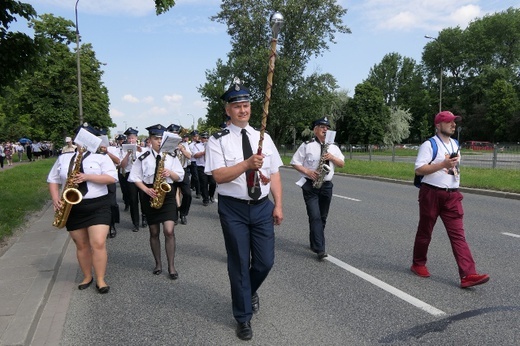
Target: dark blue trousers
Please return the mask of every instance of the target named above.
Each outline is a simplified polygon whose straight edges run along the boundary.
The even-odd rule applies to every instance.
[[[250,205],[219,195],[218,210],[226,247],[227,255],[228,273],[231,287],[233,314],[237,322],[248,322],[252,316],[252,310],[251,297],[258,289],[267,276],[274,263],[274,249],[275,243],[273,218],[272,213],[275,205],[268,199],[257,205]]]
[[[324,231],[332,197],[333,183],[329,181],[324,182],[320,189],[316,189],[312,187],[312,181],[308,178],[306,182],[302,187],[302,190],[309,222],[309,238],[311,250],[317,253],[325,251],[325,240]]]

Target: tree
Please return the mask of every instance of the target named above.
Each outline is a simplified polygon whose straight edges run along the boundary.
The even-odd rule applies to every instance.
[[[516,119],[520,114],[520,103],[519,98],[512,85],[508,82],[504,80],[496,80],[491,89],[486,92],[489,106],[485,118],[488,127],[491,131],[491,141],[515,141],[519,138],[515,136],[517,131],[512,129]]]
[[[498,134],[491,130],[488,113],[491,109],[493,99],[489,97],[489,91],[493,89],[496,81],[503,80],[511,85],[518,98],[520,93],[520,9],[509,8],[505,11],[474,20],[464,31],[459,28],[448,28],[441,31],[436,40],[431,42],[426,45],[423,55],[427,88],[430,92],[431,98],[435,101],[435,92],[439,93],[438,76],[441,65],[444,71],[443,88],[443,109],[448,109],[463,116],[464,135],[467,139],[476,140],[489,140]]]
[[[410,131],[410,123],[412,119],[411,113],[407,110],[402,109],[399,107],[394,107],[390,109],[390,115],[386,133],[383,139],[384,144],[389,145],[400,143],[404,139],[408,138]]]
[[[372,67],[366,80],[383,92],[385,104],[393,109],[399,108],[408,110],[412,117],[411,121],[408,122],[411,128],[406,137],[400,138],[403,140],[412,135],[410,140],[421,141],[424,136],[424,119],[426,115],[431,113],[431,100],[425,89],[422,66],[418,64],[411,58],[403,57],[397,53],[391,53],[384,56],[381,62]]]
[[[31,5],[12,0],[3,0],[0,4],[0,92],[2,87],[9,84],[19,76],[24,71],[30,68],[33,63],[33,59],[37,56],[38,50],[32,39],[26,34],[19,32],[8,32],[10,23],[17,21],[16,15],[29,20],[36,16],[36,12]]]
[[[300,122],[308,124],[326,110],[337,84],[333,75],[321,75],[317,73],[304,78],[306,65],[311,57],[320,55],[335,39],[336,33],[350,33],[349,29],[342,23],[342,18],[346,11],[333,0],[300,0],[278,1],[256,0],[224,0],[221,6],[221,11],[211,19],[226,24],[231,38],[232,48],[228,55],[228,62],[211,71],[207,71],[208,82],[198,90],[212,106],[208,111],[208,121],[214,123],[222,118],[223,108],[212,107],[220,102],[213,91],[222,85],[209,85],[216,81],[225,81],[224,87],[228,86],[235,75],[244,81],[251,91],[252,99],[252,124],[260,124],[265,84],[266,86],[271,29],[267,19],[275,9],[281,12],[285,19],[280,35],[269,113],[268,131],[277,142],[291,140],[294,129]],[[300,103],[313,104],[314,113],[305,115],[310,118],[302,118],[300,111],[305,110]],[[313,101],[307,98],[313,92],[326,96],[322,100],[314,96]],[[225,88],[221,88],[219,96],[224,92]]]
[[[348,143],[357,143],[370,144],[383,143],[390,121],[390,111],[389,107],[385,105],[382,92],[367,81],[357,85],[355,89],[355,93],[352,99],[350,99],[346,106],[345,115],[341,122],[338,122],[338,129],[343,129],[348,133]]]
[[[78,125],[77,78],[76,54],[70,50],[69,46],[75,36],[74,22],[45,13],[40,20],[33,20],[30,25],[35,29],[35,42],[46,49],[46,54],[39,57],[33,72],[27,72],[15,82],[13,86],[5,88],[5,98],[3,104],[3,110],[7,119],[5,131],[11,135],[10,140],[24,135],[36,140],[50,140],[61,143],[66,135],[71,135]],[[108,92],[101,79],[102,74],[101,63],[97,60],[90,44],[83,44],[81,48],[81,61],[83,98],[85,102],[85,121],[102,128],[108,128],[114,126],[109,114],[109,105]],[[20,133],[15,132],[24,130]]]

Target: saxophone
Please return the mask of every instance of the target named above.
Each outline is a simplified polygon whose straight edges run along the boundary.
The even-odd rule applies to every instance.
[[[320,189],[324,181],[325,176],[331,171],[331,167],[325,163],[326,161],[324,157],[328,150],[329,143],[325,143],[321,145],[321,154],[320,159],[317,170],[318,174],[318,178],[313,182],[313,188]]]
[[[72,206],[81,202],[83,198],[82,194],[78,189],[78,185],[73,182],[74,177],[80,172],[81,162],[83,158],[83,155],[87,148],[84,147],[79,149],[71,171],[68,176],[65,184],[61,198],[61,207],[55,211],[53,226],[61,229],[65,226],[69,216]]]
[[[156,193],[156,197],[150,200],[150,204],[152,208],[156,209],[160,209],[163,205],[166,194],[171,191],[171,187],[169,183],[168,184],[163,176],[162,178],[162,174],[164,170],[164,165],[166,157],[168,154],[167,152],[163,152],[162,156],[159,163],[155,177],[153,188]]]

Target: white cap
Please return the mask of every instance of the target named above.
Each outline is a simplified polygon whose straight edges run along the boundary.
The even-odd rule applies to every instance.
[[[67,143],[72,141],[71,137],[66,137],[65,139],[65,143],[66,141]]]

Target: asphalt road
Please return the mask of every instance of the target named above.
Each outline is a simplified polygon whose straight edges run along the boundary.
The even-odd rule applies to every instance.
[[[442,222],[437,224],[430,249],[428,265],[432,276],[427,279],[416,277],[409,271],[413,241],[418,218],[417,189],[413,186],[341,176],[335,176],[334,195],[326,231],[328,259],[320,263],[308,248],[308,224],[300,189],[293,183],[299,178],[293,169],[283,169],[285,221],[277,229],[275,267],[259,291],[261,308],[252,321],[254,336],[249,345],[514,345],[520,344],[520,262],[518,258],[520,245],[518,217],[520,201],[465,193],[464,201],[466,234],[479,271],[490,274],[491,280],[487,284],[464,290],[459,288],[457,269]],[[110,294],[100,296],[93,287],[83,292],[73,288],[60,341],[60,345],[232,345],[245,343],[235,337],[224,246],[215,204],[203,208],[201,200],[194,199],[187,225],[176,226],[177,251],[175,264],[180,276],[177,281],[170,281],[166,275],[152,276],[154,264],[148,241],[148,231],[130,232],[130,215],[123,212],[117,237],[108,241],[109,260],[107,280],[111,287]],[[162,266],[166,269],[165,253]],[[76,282],[82,280],[79,273]]]

